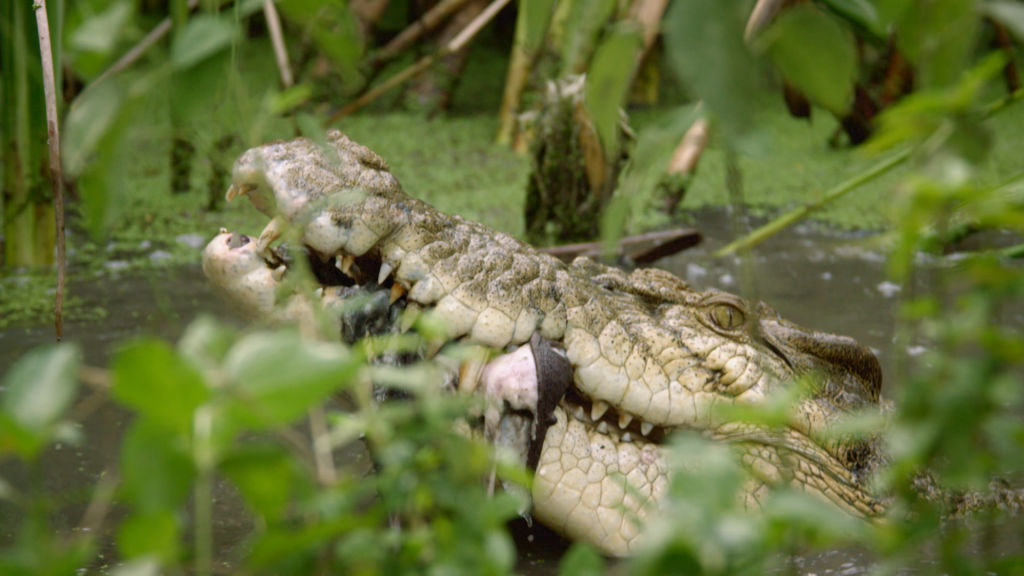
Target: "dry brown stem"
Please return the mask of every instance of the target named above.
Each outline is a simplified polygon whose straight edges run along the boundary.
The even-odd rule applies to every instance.
[[[291,87],[294,83],[293,75],[290,66],[286,47],[283,36],[280,18],[272,0],[264,0],[263,9],[277,64],[281,78],[282,86],[286,89]]]
[[[687,131],[672,156],[666,172],[670,174],[688,174],[695,171],[701,156],[708,143],[709,131],[709,126],[706,118],[698,118]]]
[[[62,341],[63,323],[62,316],[66,277],[65,225],[64,217],[63,180],[61,166],[59,123],[56,100],[56,87],[48,19],[45,0],[36,0],[34,7],[36,17],[42,68],[49,151],[49,169],[53,192],[53,199],[56,224],[57,282],[54,311],[55,333],[57,342]]]
[[[381,84],[368,91],[358,98],[336,112],[326,121],[324,125],[332,125],[343,117],[355,112],[390,90],[402,84],[421,71],[426,69],[439,59],[449,54],[456,52],[462,48],[489,22],[508,4],[511,0],[493,0],[491,4],[460,33],[439,51],[424,57]]]
[[[427,32],[431,31],[443,22],[453,13],[465,4],[469,0],[442,0],[396,36],[382,48],[370,60],[371,66],[378,67],[390,60],[405,50]]]

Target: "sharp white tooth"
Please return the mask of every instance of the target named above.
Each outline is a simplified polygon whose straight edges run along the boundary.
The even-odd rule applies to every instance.
[[[574,409],[573,415],[575,419],[582,422],[585,421],[585,414],[583,408],[580,406],[576,406]]]
[[[643,422],[641,425],[641,432],[645,437],[651,432],[654,426],[651,422]]]
[[[473,393],[477,388],[481,380],[482,374],[486,365],[485,363],[474,359],[460,364],[459,369],[459,374],[458,389],[463,392],[468,393]]]
[[[380,268],[378,280],[378,284],[383,284],[390,276],[393,270],[393,266],[386,262],[382,262]]]
[[[236,198],[247,194],[256,188],[256,186],[249,184],[236,184],[232,183],[229,187],[225,195],[226,200],[229,202]]]
[[[608,409],[608,404],[602,401],[596,401],[592,404],[591,413],[591,419],[595,421],[601,418],[605,413]]]
[[[625,429],[631,422],[633,418],[631,414],[625,413],[621,413],[618,420],[618,425],[621,429]]]
[[[350,276],[350,272],[353,264],[354,264],[354,258],[350,255],[340,255],[336,257],[336,266],[339,270],[345,274]]]
[[[632,442],[632,438],[631,434],[627,432],[628,433],[625,433],[621,436],[620,441],[626,443],[630,443]]]
[[[605,421],[601,421],[598,425],[597,427],[597,431],[602,434],[607,434],[608,432],[608,426],[606,422]]]
[[[410,303],[401,314],[400,321],[400,333],[407,333],[421,313],[421,309],[417,305]],[[398,285],[396,283],[393,287]]]
[[[397,283],[393,283],[389,291],[389,305],[394,304],[395,300],[396,301],[405,295],[407,291],[402,285],[396,282]]]
[[[281,281],[283,278],[287,270],[286,266],[280,265],[272,271],[272,278],[276,281]]]

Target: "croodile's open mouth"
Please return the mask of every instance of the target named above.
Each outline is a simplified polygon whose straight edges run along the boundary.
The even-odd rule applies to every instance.
[[[487,440],[515,448],[535,471],[535,517],[568,535],[589,540],[613,555],[628,552],[636,541],[636,520],[665,493],[668,471],[660,447],[674,430],[691,429],[736,447],[753,476],[764,484],[795,483],[858,515],[870,516],[881,510],[864,486],[878,454],[873,442],[830,436],[829,431],[844,413],[877,406],[880,376],[874,356],[848,338],[810,331],[780,319],[768,308],[722,292],[694,290],[670,273],[649,268],[627,272],[584,259],[566,265],[515,239],[459,217],[446,215],[404,193],[379,157],[336,132],[329,132],[325,148],[301,139],[250,149],[236,164],[230,197],[246,196],[272,220],[257,238],[223,231],[204,250],[204,272],[229,300],[256,314],[290,319],[324,310],[337,321],[341,340],[351,343],[364,336],[405,332],[413,315],[434,314],[443,340],[491,350],[477,365],[457,368],[457,389],[482,396],[487,407],[479,422]],[[793,401],[793,416],[776,427],[738,422],[717,408],[736,405],[757,408],[804,376],[813,375],[817,383]],[[308,266],[319,289],[294,291],[289,276]],[[291,225],[303,247],[293,253],[271,245]],[[419,354],[432,361],[438,349]]]

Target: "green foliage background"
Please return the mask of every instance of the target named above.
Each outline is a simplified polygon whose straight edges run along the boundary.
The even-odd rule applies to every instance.
[[[513,481],[528,482],[526,473],[453,429],[450,423],[471,408],[465,400],[432,393],[437,368],[426,364],[398,374],[380,374],[363,347],[311,342],[290,331],[240,333],[200,318],[175,346],[151,338],[125,343],[112,361],[101,392],[137,416],[123,441],[119,474],[96,485],[90,500],[102,510],[116,499],[126,514],[101,520],[116,524],[117,574],[213,572],[211,486],[220,478],[235,486],[257,522],[237,566],[250,573],[509,573],[515,570],[515,550],[505,526],[523,504],[511,495],[489,497],[481,479],[495,470]],[[686,202],[692,207],[733,202],[725,172],[732,163],[745,177],[743,200],[756,211],[770,213],[814,200],[823,190],[894,154],[907,154],[903,167],[819,213],[821,225],[884,230],[892,280],[905,286],[922,271],[919,258],[967,229],[1024,232],[1024,211],[1019,154],[1024,112],[996,83],[1004,59],[990,56],[975,43],[982,16],[994,16],[1016,34],[1024,30],[1024,11],[1018,2],[861,0],[819,2],[778,19],[748,51],[741,41],[744,3],[692,0],[675,3],[664,21],[667,58],[692,97],[705,103],[640,114],[640,141],[616,220],[638,228],[663,220],[648,209],[655,171],[696,114],[709,113],[717,134]],[[785,561],[779,555],[853,545],[869,551],[880,574],[919,565],[922,549],[934,550],[936,573],[1024,573],[1024,552],[968,554],[973,536],[1016,527],[997,516],[982,515],[971,522],[946,522],[944,503],[923,499],[913,485],[923,469],[949,489],[982,490],[995,475],[1020,478],[1024,445],[1021,326],[1003,312],[1024,297],[1024,274],[1015,250],[984,250],[948,263],[930,291],[905,298],[898,342],[926,339],[932,346],[924,356],[900,358],[894,409],[885,425],[892,462],[878,488],[892,496],[892,522],[861,524],[794,492],[780,490],[757,516],[738,507],[741,468],[729,448],[684,435],[668,447],[674,461],[701,464],[676,470],[667,519],[652,526],[652,545],[627,562],[628,573],[761,574]],[[199,162],[186,195],[170,195],[167,160],[170,135],[182,129],[205,158],[223,136],[234,136],[233,151],[297,132],[313,133],[330,108],[316,98],[352,90],[306,74],[297,88],[279,90],[267,41],[246,39],[243,27],[259,10],[259,2],[242,2],[177,20],[171,39],[136,68],[84,90],[65,111],[65,166],[80,188],[74,243],[76,273],[93,274],[105,255],[153,239],[172,250],[170,263],[195,262],[195,250],[168,240],[182,233],[208,234],[220,226],[256,230],[260,224],[246,207],[209,212],[203,183],[216,166]],[[521,233],[521,223],[508,218],[505,203],[520,205],[526,161],[489,142],[497,123],[488,116],[428,121],[411,113],[377,111],[345,120],[342,129],[387,158],[409,192],[506,232]],[[876,138],[862,151],[827,150],[822,144],[834,125],[820,120],[804,127],[785,117],[758,85],[767,61],[825,110],[841,113],[858,70],[849,63],[855,33],[875,39],[892,27],[920,75],[919,90],[883,115]],[[80,395],[81,353],[72,344],[31,351],[5,372],[0,400],[0,459],[38,475],[40,455],[53,443],[82,443],[68,417]],[[96,562],[100,532],[54,533],[49,524],[54,499],[40,483],[17,487],[0,478],[0,497],[19,512],[16,539],[0,548],[0,571],[12,574],[62,574]],[[87,83],[155,23],[133,3],[90,0],[69,5],[62,41],[70,68]],[[338,468],[331,479],[291,428],[342,391],[355,401],[352,411],[330,410],[320,441],[336,448],[361,437],[375,449],[377,473]],[[321,20],[307,3],[292,1],[281,6],[293,29],[292,48],[308,40],[341,70],[357,70],[361,53],[341,31],[352,27],[343,15]],[[584,544],[568,551],[560,567],[565,574],[599,574],[606,562]],[[415,393],[409,402],[378,405],[370,401],[367,381],[384,377]],[[604,61],[620,65],[631,33],[609,26]],[[1,304],[31,309],[9,283],[0,283]],[[594,110],[613,110],[621,94],[612,89]],[[402,517],[402,530],[392,528],[390,517]],[[862,422],[869,431],[880,425],[877,418]],[[496,61],[482,48],[480,62]]]

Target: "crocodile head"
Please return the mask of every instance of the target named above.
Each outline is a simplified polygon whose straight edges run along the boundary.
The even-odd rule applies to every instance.
[[[751,473],[746,500],[753,507],[771,486],[792,483],[854,514],[869,517],[883,510],[866,486],[879,458],[874,441],[839,437],[829,430],[851,411],[877,408],[882,373],[872,353],[849,338],[807,330],[784,320],[764,303],[750,303],[725,292],[695,290],[670,273],[650,268],[627,273],[583,258],[566,265],[513,238],[458,217],[446,215],[404,194],[380,162],[366,162],[364,149],[334,131],[322,148],[301,140],[273,144],[245,153],[246,170],[236,169],[235,195],[254,195],[264,207],[275,203],[292,207],[282,220],[295,226],[314,266],[340,271],[341,283],[389,293],[389,305],[424,309],[437,318],[451,339],[487,346],[533,362],[495,360],[483,386],[460,382],[460,388],[488,394],[500,413],[526,415],[535,421],[529,441],[536,444],[533,516],[570,537],[590,541],[611,554],[626,554],[640,542],[644,517],[656,511],[669,482],[662,444],[675,429],[698,430],[712,439],[734,445]],[[281,280],[280,262],[263,247],[246,248],[222,233],[204,253],[204,267],[214,284],[244,303],[273,302]],[[742,405],[757,407],[796,385],[803,385],[785,425],[772,427],[735,420],[724,407]],[[543,345],[550,362],[537,360],[538,341]],[[246,266],[232,266],[232,259],[245,257]],[[253,275],[253,264],[271,272]],[[319,192],[303,194],[314,181]],[[247,271],[236,280],[232,271]]]

